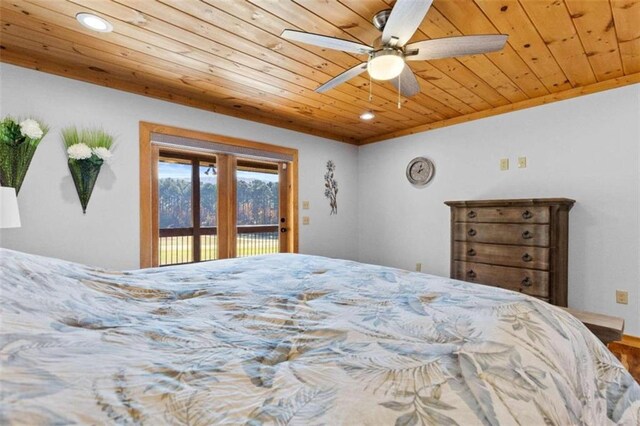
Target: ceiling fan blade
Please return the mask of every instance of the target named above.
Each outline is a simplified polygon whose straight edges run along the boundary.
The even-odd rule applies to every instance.
[[[359,54],[366,54],[373,50],[372,47],[359,43],[343,39],[306,32],[286,29],[282,32],[281,37],[288,40],[300,42],[317,46],[330,49],[342,51]]]
[[[406,63],[402,72],[399,77],[392,79],[391,82],[396,89],[400,91],[401,95],[405,97],[410,97],[415,95],[419,93],[421,89],[419,84],[415,75],[409,66]]]
[[[508,37],[507,35],[473,35],[471,36],[463,36],[426,40],[410,44],[405,47],[406,54],[405,59],[409,61],[437,59],[493,52],[502,50]],[[416,54],[411,53],[417,50]]]
[[[368,63],[364,62],[340,74],[322,85],[315,90],[316,92],[321,93],[325,92],[357,76],[363,72],[367,70],[367,64]]]
[[[393,38],[398,39],[394,46],[402,47],[409,41],[420,25],[432,4],[433,0],[397,0],[384,27],[382,35],[382,43],[386,45],[390,43]]]

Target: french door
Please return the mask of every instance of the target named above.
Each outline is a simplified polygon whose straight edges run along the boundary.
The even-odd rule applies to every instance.
[[[144,173],[141,159],[141,266],[163,266],[229,258],[295,251],[297,243],[295,205],[295,167],[298,163],[287,158],[271,158],[259,156],[267,145],[259,144],[261,150],[233,145],[222,150],[192,150],[165,143],[154,143],[153,139],[168,140],[149,133],[147,173]],[[144,155],[143,136],[141,131],[141,156]],[[148,223],[142,218],[149,215]],[[297,151],[293,157],[297,161]],[[144,184],[148,174],[150,179]]]
[[[158,266],[196,262],[231,257],[242,257],[283,252],[287,251],[287,227],[279,225],[286,222],[286,213],[280,210],[281,199],[286,206],[287,185],[281,185],[280,180],[287,180],[285,163],[250,159],[223,154],[215,155],[189,154],[160,150],[158,161],[157,195],[158,205]]]

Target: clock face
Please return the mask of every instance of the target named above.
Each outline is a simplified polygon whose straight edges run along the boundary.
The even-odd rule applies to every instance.
[[[433,177],[435,168],[433,162],[427,158],[421,157],[417,157],[409,162],[406,172],[407,177],[410,182],[415,185],[426,185]]]

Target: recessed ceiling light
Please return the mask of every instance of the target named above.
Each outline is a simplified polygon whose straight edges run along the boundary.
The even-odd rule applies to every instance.
[[[102,18],[93,14],[89,13],[78,13],[75,18],[85,27],[94,31],[101,32],[110,32],[113,30],[113,26],[109,22]]]
[[[371,112],[366,112],[362,114],[361,113],[360,118],[363,120],[370,120],[374,118],[376,116]]]

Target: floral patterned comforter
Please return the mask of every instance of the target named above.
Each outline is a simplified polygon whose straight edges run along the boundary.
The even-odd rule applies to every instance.
[[[640,424],[640,387],[597,339],[578,320],[545,303],[521,294],[419,273],[306,255],[274,255],[128,272],[109,272],[58,260],[1,249],[0,400],[0,424],[93,424],[366,425],[509,425]]]

